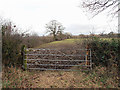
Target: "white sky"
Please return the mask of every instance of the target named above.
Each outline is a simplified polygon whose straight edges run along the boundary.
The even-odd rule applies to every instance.
[[[37,35],[44,35],[46,31],[45,26],[48,22],[52,20],[56,20],[62,23],[65,28],[64,32],[69,32],[73,34],[74,35],[85,34],[89,34],[90,32],[99,33],[103,31],[105,31],[105,33],[107,33],[111,31],[117,32],[117,28],[118,24],[117,19],[114,19],[114,21],[110,21],[107,17],[105,13],[102,13],[94,18],[89,20],[88,17],[89,16],[87,13],[87,17],[85,14],[79,6],[81,0],[0,0],[0,16],[7,18],[13,21],[17,26],[18,27],[23,29],[21,30],[28,30],[28,28],[31,32],[35,32],[39,34]]]

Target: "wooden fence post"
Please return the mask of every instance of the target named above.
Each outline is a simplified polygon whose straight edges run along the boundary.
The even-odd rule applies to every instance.
[[[24,44],[21,49],[23,62],[23,67],[26,71],[27,69],[27,56],[25,54],[27,53],[26,46]]]

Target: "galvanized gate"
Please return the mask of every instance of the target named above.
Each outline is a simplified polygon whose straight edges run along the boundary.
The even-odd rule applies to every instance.
[[[77,50],[73,49],[36,49],[28,48],[30,49],[26,49],[26,53],[23,55],[25,55],[24,62],[24,67],[26,67],[26,69],[30,69],[45,70],[62,70],[69,71],[84,70],[88,70],[92,69],[91,51],[90,49],[75,49]]]

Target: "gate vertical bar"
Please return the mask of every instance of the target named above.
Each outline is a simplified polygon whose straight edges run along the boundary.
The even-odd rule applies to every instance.
[[[88,63],[88,49],[86,52],[86,66]]]
[[[92,60],[91,55],[92,57],[91,52],[91,48],[90,51],[90,61],[91,71],[92,69]]]
[[[89,46],[87,44],[86,51],[86,65],[88,65],[88,60],[89,50]]]

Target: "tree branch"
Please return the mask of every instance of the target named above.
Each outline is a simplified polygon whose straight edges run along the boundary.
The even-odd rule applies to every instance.
[[[82,4],[83,9],[84,8],[91,13],[94,13],[93,17],[100,13],[108,8],[113,7],[112,9],[114,9],[114,14],[115,12],[116,14],[119,10],[118,8],[117,12],[115,10],[120,3],[120,2],[117,1],[119,0],[88,0],[86,1],[84,0]],[[113,13],[113,10],[111,10],[112,11]]]

